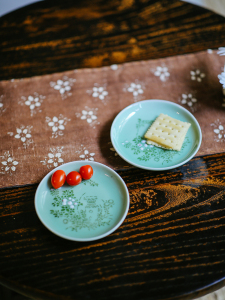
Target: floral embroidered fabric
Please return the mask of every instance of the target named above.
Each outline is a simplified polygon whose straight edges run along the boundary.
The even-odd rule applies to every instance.
[[[116,115],[127,106],[135,102],[147,99],[162,99],[177,103],[189,110],[197,119],[202,129],[203,137],[202,145],[197,155],[203,155],[224,152],[225,140],[225,103],[221,83],[225,82],[224,69],[225,57],[221,47],[219,52],[210,50],[193,54],[146,61],[134,62],[100,68],[73,70],[54,74],[0,82],[0,122],[1,126],[0,137],[0,187],[38,183],[52,169],[64,163],[75,160],[96,161],[103,163],[115,169],[131,167],[117,155],[110,141],[110,127]]]

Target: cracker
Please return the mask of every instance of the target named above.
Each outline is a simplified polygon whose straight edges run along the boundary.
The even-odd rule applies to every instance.
[[[187,132],[191,124],[187,122],[183,122],[179,120],[173,118],[167,115],[161,113],[156,119],[146,132],[144,136],[147,140],[147,143],[150,144],[167,149],[180,151]]]

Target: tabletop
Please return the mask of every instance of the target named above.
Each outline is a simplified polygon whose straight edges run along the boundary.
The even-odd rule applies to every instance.
[[[119,228],[108,236],[96,241],[78,242],[64,239],[50,232],[40,221],[35,211],[34,202],[35,192],[42,177],[54,168],[43,161],[42,168],[37,168],[30,153],[23,156],[33,164],[23,171],[23,177],[12,174],[17,162],[11,167],[12,173],[7,172],[5,159],[1,160],[2,173],[0,195],[0,259],[0,284],[31,298],[38,299],[162,299],[194,299],[224,286],[225,280],[224,236],[225,190],[225,165],[224,142],[220,135],[224,129],[222,124],[216,123],[214,132],[219,142],[213,141],[204,126],[202,147],[194,157],[183,165],[173,169],[154,171],[123,164],[123,160],[113,156],[109,159],[105,148],[95,155],[95,159],[108,163],[124,180],[130,195],[130,207],[126,218]],[[51,80],[51,87],[58,89],[53,81],[60,74],[66,76],[69,87],[73,86],[74,82],[67,79],[74,74],[82,79],[77,92],[87,89],[86,82],[94,82],[94,78],[106,78],[115,92],[110,100],[115,101],[119,84],[134,73],[144,82],[147,70],[157,68],[148,76],[159,76],[162,69],[157,69],[158,63],[171,66],[174,72],[194,65],[200,60],[206,71],[218,72],[223,66],[223,56],[217,56],[217,49],[223,46],[225,35],[225,18],[200,7],[176,0],[125,0],[117,1],[85,0],[80,2],[68,1],[42,1],[19,9],[0,18],[1,51],[0,74],[1,133],[7,127],[8,132],[2,136],[1,159],[10,149],[15,154],[12,141],[14,134],[12,125],[18,122],[20,115],[3,108],[17,97],[18,90],[24,93],[33,85],[40,88],[43,94],[49,87],[39,84]],[[186,108],[204,124],[204,120],[213,116],[222,120],[223,106],[222,87],[217,77],[201,88],[203,115],[193,109],[195,100]],[[114,103],[105,113],[100,120],[105,126],[94,123],[104,134],[94,137],[91,145],[95,147],[109,141],[109,131],[116,111],[128,105],[131,94],[126,93],[116,109]],[[133,94],[136,103],[146,99],[140,98],[145,93],[163,96],[163,92],[150,83],[141,88],[137,81],[125,91],[137,87],[140,93]],[[178,80],[182,80],[182,88],[186,88],[187,78],[173,75],[173,84],[168,85],[168,98],[174,99]],[[40,150],[24,143],[20,150],[20,158],[24,155],[24,148],[43,154]],[[164,77],[160,77],[162,86],[167,84],[165,76],[169,76],[168,70],[164,68]],[[32,110],[31,117],[38,121],[39,115]],[[74,96],[63,91],[60,96],[67,95],[66,101]],[[179,103],[187,104],[188,93]],[[104,108],[111,104],[104,101],[100,103]],[[20,112],[28,105],[21,102]],[[32,101],[22,98],[24,94],[20,94],[20,101]],[[62,110],[65,114],[69,109],[65,106]],[[76,103],[89,100],[84,97]],[[80,158],[85,158],[85,154],[78,153]],[[4,112],[11,114],[5,119]],[[216,106],[220,98],[222,105]],[[58,140],[53,136],[56,147]],[[191,75],[197,78],[198,72]],[[217,110],[212,109],[214,102]]]

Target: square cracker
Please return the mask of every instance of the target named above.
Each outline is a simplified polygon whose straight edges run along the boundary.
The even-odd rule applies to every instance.
[[[169,116],[161,113],[156,119],[146,132],[144,136],[147,140],[147,143],[150,144],[167,149],[180,151],[181,148],[185,137],[188,130],[191,125],[190,123],[180,121]]]

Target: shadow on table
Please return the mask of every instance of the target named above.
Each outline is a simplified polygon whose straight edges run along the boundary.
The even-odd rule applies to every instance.
[[[0,299],[3,300],[33,300],[30,298],[28,298],[15,292],[8,289],[0,285]],[[214,292],[199,298],[194,299],[197,300],[217,300],[215,299],[221,300],[225,300],[225,287]]]
[[[0,285],[0,299],[3,300],[31,300],[31,299],[17,293],[7,288]]]
[[[113,121],[117,114],[114,117],[106,122],[105,123],[100,133],[98,141],[100,150],[102,155],[106,161],[106,164],[110,166],[111,168],[120,169],[126,168],[126,170],[128,166],[132,167],[129,163],[125,162],[116,152],[111,142],[110,133],[111,128]]]

